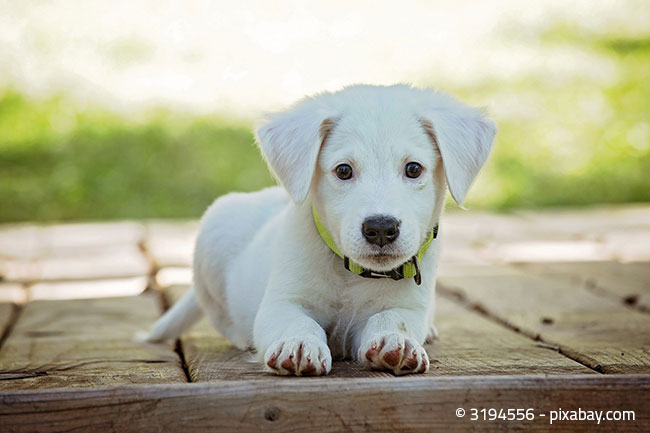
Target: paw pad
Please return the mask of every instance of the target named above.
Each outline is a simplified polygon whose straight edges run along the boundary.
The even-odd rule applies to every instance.
[[[358,358],[365,367],[370,369],[391,371],[397,375],[413,373],[423,373],[427,371],[429,366],[429,361],[428,356],[420,344],[411,338],[405,337],[399,334],[390,334],[385,336],[375,338],[368,342],[360,348]]]

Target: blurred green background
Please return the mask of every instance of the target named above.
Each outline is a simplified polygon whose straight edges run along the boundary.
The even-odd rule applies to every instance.
[[[8,84],[0,92],[0,222],[134,218],[197,218],[216,197],[230,191],[251,191],[273,183],[254,143],[251,120],[222,115],[194,114],[173,108],[143,109],[136,116],[98,104],[79,104],[64,91],[44,96],[29,95]],[[590,78],[588,74],[559,76],[551,70],[536,70],[513,77],[490,77],[467,84],[423,75],[417,84],[437,86],[475,105],[487,105],[500,129],[491,159],[472,190],[467,205],[474,208],[500,210],[522,208],[650,201],[650,34],[629,33],[623,28],[604,31],[581,28],[570,23],[556,22],[533,36],[542,56],[545,50],[569,49],[569,53],[582,53],[589,59],[600,59],[592,67],[604,64],[616,71],[613,79]],[[513,35],[503,31],[505,40],[526,38],[515,28]]]

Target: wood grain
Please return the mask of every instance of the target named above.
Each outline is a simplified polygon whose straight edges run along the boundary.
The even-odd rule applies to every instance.
[[[12,304],[2,302],[4,303],[0,303],[0,337],[4,336],[8,328],[12,322],[14,311],[15,313],[16,306]]]
[[[138,276],[139,277],[93,280],[45,282],[39,282],[34,284],[29,287],[29,297],[31,301],[40,300],[71,299],[96,298],[122,296],[133,296],[138,295],[146,289],[149,279],[145,276]]]
[[[562,353],[601,373],[650,373],[650,316],[626,307],[617,302],[592,293],[582,285],[570,281],[525,274],[515,275],[508,269],[501,275],[472,276],[470,269],[467,276],[445,277],[440,278],[438,288],[444,294],[461,299],[493,318],[532,337],[557,346]]]
[[[430,375],[460,375],[539,374],[589,374],[593,371],[546,346],[541,345],[529,337],[514,331],[492,321],[475,311],[471,311],[439,295],[437,301],[437,314],[435,323],[440,334],[439,339],[425,346],[431,360]]]
[[[0,424],[6,432],[40,431],[57,432],[82,430],[90,432],[117,431],[124,432],[165,431],[202,432],[207,431],[348,432],[385,431],[410,432],[519,431],[523,430],[583,432],[594,431],[642,432],[650,430],[650,375],[605,376],[572,375],[566,376],[433,377],[417,376],[389,378],[289,378],[251,382],[225,381],[198,384],[125,386],[82,389],[16,391],[0,393]],[[635,412],[635,421],[604,421],[599,425],[592,421],[556,421],[550,426],[550,410],[626,410]],[[471,408],[534,408],[537,415],[533,421],[471,421]],[[462,418],[456,415],[457,408],[463,408],[467,413]]]
[[[34,259],[8,259],[0,260],[0,272],[6,281],[19,282],[54,281],[131,277],[146,275],[150,272],[150,267],[144,256],[137,245],[127,245],[107,246],[102,249],[87,251],[81,250],[75,254],[69,253],[42,257]]]
[[[136,245],[144,238],[144,226],[136,222],[112,222],[108,223],[84,223],[45,225],[23,224],[10,224],[0,225],[0,256],[5,258],[22,259],[34,259],[58,256],[76,256],[95,253],[115,246]]]
[[[459,306],[447,299],[438,298],[436,323],[441,335],[439,339],[425,346],[431,360],[429,375],[472,375],[527,374],[588,374],[594,372],[580,364],[534,341],[530,338],[490,321],[478,313]],[[261,364],[253,359],[253,354],[236,349],[227,339],[214,330],[207,320],[203,319],[196,327],[181,337],[181,343],[191,379],[195,382],[222,380],[252,380],[267,377],[271,380],[275,377],[264,371]],[[388,377],[388,373],[367,371],[352,361],[335,361],[330,377]],[[170,303],[176,302],[188,288],[184,286],[173,286],[167,292]]]
[[[6,341],[0,349],[0,389],[20,389],[92,386],[105,384],[185,382],[185,376],[178,358],[171,345],[149,345],[135,341],[134,334],[137,330],[145,331],[160,313],[158,301],[153,295],[136,297],[65,301],[38,301],[29,303],[25,306]]]
[[[192,382],[203,382],[219,380],[243,380],[265,378],[274,378],[264,371],[261,364],[253,360],[254,353],[240,350],[234,347],[231,342],[213,328],[205,316],[201,321],[180,338],[180,342],[190,378]],[[166,289],[165,294],[168,304],[171,305],[179,300],[188,291],[188,286],[182,285],[175,285]]]
[[[613,298],[626,305],[650,312],[650,263],[644,262],[630,263],[608,262],[586,262],[570,263],[563,262],[559,263],[521,263],[516,266],[532,273],[553,277],[568,279],[578,284],[583,284],[594,293]]]

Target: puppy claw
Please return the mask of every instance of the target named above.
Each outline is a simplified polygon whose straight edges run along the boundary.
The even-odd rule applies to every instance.
[[[331,355],[329,349],[326,344],[314,339],[301,340],[297,338],[277,341],[270,346],[265,355],[265,364],[268,370],[279,375],[294,375],[298,376],[309,375],[323,375],[328,374],[331,369]]]
[[[387,370],[392,372],[396,375],[400,375],[414,373],[423,373],[427,371],[429,366],[429,359],[424,349],[414,340],[396,333],[375,338],[360,347],[358,358],[364,367],[377,370]]]

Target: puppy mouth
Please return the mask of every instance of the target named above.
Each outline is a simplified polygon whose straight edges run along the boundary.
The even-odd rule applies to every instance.
[[[400,255],[380,252],[362,256],[363,260],[373,264],[381,268],[376,270],[381,270],[383,271],[393,269],[401,264],[407,260]]]

